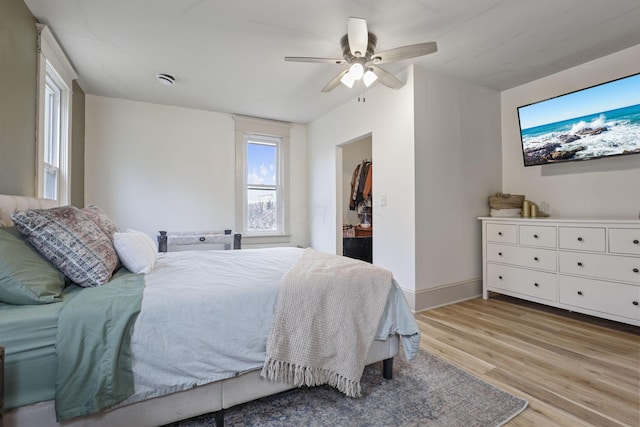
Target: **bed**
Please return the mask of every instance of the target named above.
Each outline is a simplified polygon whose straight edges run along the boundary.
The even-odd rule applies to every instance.
[[[156,254],[152,270],[137,274],[130,272],[141,268],[119,268],[103,286],[82,287],[70,282],[68,275],[59,274],[65,286],[57,297],[45,288],[40,296],[57,300],[37,304],[0,302],[0,346],[5,347],[5,426],[109,426],[118,425],[157,426],[215,411],[218,427],[224,424],[224,409],[299,386],[301,381],[293,380],[294,370],[286,371],[280,341],[295,341],[297,330],[305,331],[299,316],[292,328],[291,313],[304,316],[319,299],[307,307],[305,301],[295,310],[282,309],[286,286],[308,276],[310,262],[338,262],[331,270],[358,268],[365,274],[375,274],[365,263],[319,254],[308,248],[274,248],[219,251],[192,251]],[[372,337],[371,342],[358,336],[350,342],[319,341],[310,345],[332,348],[352,348],[348,356],[365,364],[382,362],[384,375],[390,378],[393,358],[399,353],[401,342],[408,359],[414,356],[419,344],[419,332],[398,285],[392,280],[385,292],[373,292],[367,305],[378,306],[378,310],[358,309],[357,313],[336,308],[335,318],[364,316]],[[8,216],[15,211],[37,212],[55,207],[55,203],[42,199],[0,195],[0,225],[6,239],[20,238]],[[321,362],[332,369],[309,368],[302,376],[319,375],[318,384],[329,383],[348,395],[358,394],[349,384],[341,386],[341,380],[331,382],[340,364],[332,356]],[[341,306],[339,288],[346,285],[346,280],[328,288],[335,308]],[[308,334],[316,338],[333,334],[328,327],[327,331]],[[125,233],[114,233],[113,246],[118,247],[118,237]],[[187,340],[188,331],[198,332]]]

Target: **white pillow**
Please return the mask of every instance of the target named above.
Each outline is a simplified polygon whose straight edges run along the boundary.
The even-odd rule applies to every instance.
[[[134,273],[148,273],[153,270],[158,254],[156,246],[152,239],[145,233],[130,229],[125,232],[118,232],[114,233],[114,246],[119,257],[123,265],[130,271]]]

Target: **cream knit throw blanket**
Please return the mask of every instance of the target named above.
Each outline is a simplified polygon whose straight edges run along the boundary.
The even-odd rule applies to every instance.
[[[273,380],[282,381],[297,386],[312,386],[327,384],[352,397],[359,397],[361,392],[360,381],[369,349],[372,343],[392,285],[392,276],[391,272],[364,262],[324,253],[308,248],[294,266],[282,279],[270,334],[267,341],[266,360],[260,376]]]

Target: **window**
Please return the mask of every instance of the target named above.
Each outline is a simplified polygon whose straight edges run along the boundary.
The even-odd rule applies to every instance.
[[[246,237],[261,237],[288,236],[288,174],[287,170],[288,160],[289,125],[282,123],[244,117],[235,116],[236,130],[236,229],[242,232],[244,242]]]
[[[44,151],[43,168],[43,192],[42,197],[50,199],[58,199],[58,194],[60,155],[60,131],[61,125],[60,121],[61,111],[61,89],[47,73],[45,83],[44,108],[44,130],[43,147]]]
[[[52,34],[45,25],[37,24],[39,34],[38,79],[38,85],[37,166],[37,185],[36,192],[39,197],[58,200],[61,205],[70,204],[70,192],[71,114],[71,88],[72,82],[77,76]]]
[[[246,157],[245,162],[247,171],[246,184],[247,204],[246,227],[247,233],[281,233],[281,210],[278,205],[280,188],[279,171],[279,154],[280,138],[256,135],[245,135],[246,147]]]

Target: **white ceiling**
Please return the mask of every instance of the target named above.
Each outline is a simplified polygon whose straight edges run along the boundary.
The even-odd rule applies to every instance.
[[[640,43],[640,0],[238,0],[24,0],[37,19],[51,28],[79,75],[80,86],[89,94],[267,118],[305,124],[359,95],[359,91],[341,86],[329,93],[319,92],[344,66],[331,64],[284,62],[283,56],[342,57],[339,40],[346,33],[348,16],[365,17],[370,31],[378,36],[377,52],[418,42],[436,41],[440,51],[431,55],[384,65],[385,70],[397,73],[413,63],[437,73],[449,75],[497,90],[510,88]],[[175,75],[177,83],[171,87],[161,85],[155,78],[156,72]]]

